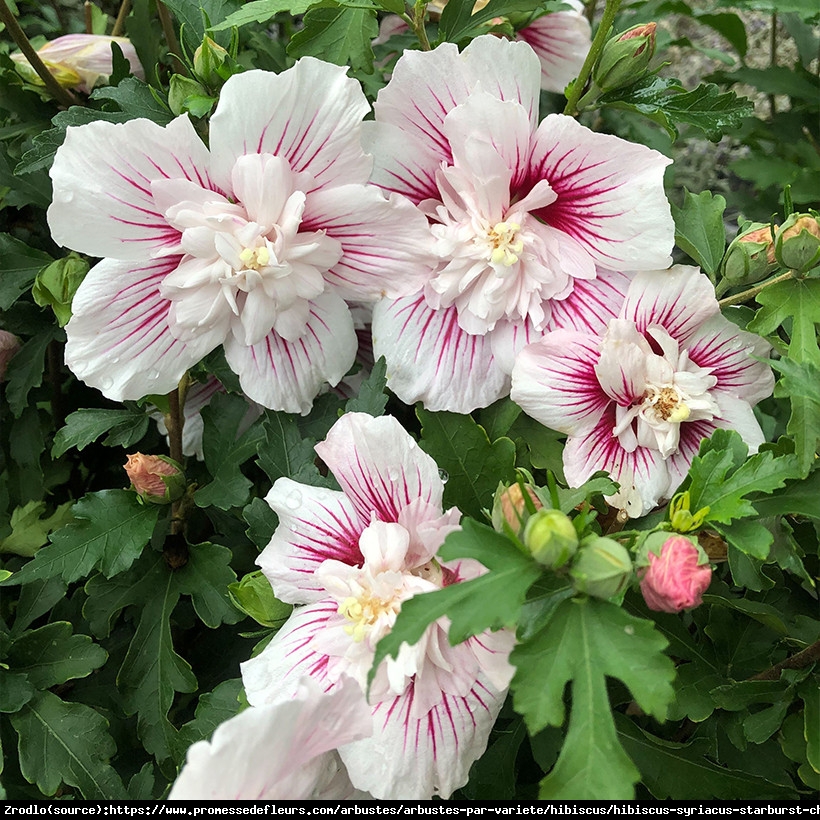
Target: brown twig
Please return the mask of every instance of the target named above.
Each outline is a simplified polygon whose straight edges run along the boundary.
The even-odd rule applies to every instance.
[[[124,30],[125,19],[127,18],[131,8],[131,0],[122,0],[111,34],[113,36],[121,36]]]
[[[46,88],[57,101],[66,107],[81,104],[75,95],[60,85],[45,65],[29,41],[7,4],[5,0],[0,0],[0,19],[5,25],[9,34],[25,56],[34,71],[40,76]]]
[[[800,669],[820,660],[820,639],[800,652],[751,677],[747,680],[762,680],[766,681],[779,680],[781,671],[785,669]]]
[[[85,0],[84,4],[84,8],[85,30],[87,34],[93,34],[93,6],[90,0]]]
[[[181,465],[183,462],[182,433],[184,421],[180,399],[180,388],[178,387],[168,393],[169,411],[165,416],[165,425],[168,433],[170,457]],[[179,500],[173,503],[172,508],[171,532],[174,536],[182,532],[183,525],[183,517],[182,513],[183,501]]]
[[[181,51],[180,44],[176,36],[172,18],[166,6],[161,0],[157,0],[156,7],[166,41],[168,45],[174,72],[183,75],[187,75],[187,71],[179,58]]]

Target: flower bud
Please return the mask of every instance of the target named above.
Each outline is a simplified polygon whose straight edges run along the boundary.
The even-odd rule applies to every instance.
[[[199,81],[205,85],[217,88],[221,86],[230,74],[230,70],[226,71],[223,67],[230,68],[231,61],[229,52],[209,37],[205,36],[202,43],[195,51],[193,61],[194,74]]]
[[[820,223],[817,218],[809,214],[801,214],[793,213],[784,223],[777,233],[775,239],[775,255],[778,262],[785,268],[801,273],[805,273],[820,264]]]
[[[72,316],[71,307],[73,297],[89,270],[89,263],[72,251],[68,256],[51,263],[39,271],[35,280],[32,290],[32,295],[36,303],[41,306],[51,305],[60,327],[64,327]]]
[[[632,563],[627,549],[619,543],[611,539],[603,537],[596,537],[581,545],[569,572],[576,590],[598,598],[609,598],[622,592],[628,584],[632,574]]]
[[[539,563],[552,569],[557,569],[565,565],[578,549],[578,535],[570,519],[563,513],[557,510],[540,509],[530,517],[524,530],[523,540],[535,560]]]
[[[105,84],[113,70],[112,42],[117,43],[129,63],[132,73],[143,80],[144,74],[134,47],[127,38],[88,34],[72,34],[56,38],[38,49],[37,54],[61,86],[89,93],[97,84]],[[17,53],[10,56],[17,64],[17,70],[28,83],[41,86],[45,84],[22,53]]]
[[[735,238],[728,247],[721,264],[722,277],[732,285],[751,284],[760,281],[770,275],[778,267],[774,252],[774,226],[760,223],[753,223],[750,227]]]
[[[651,550],[647,554],[648,566],[639,570],[641,591],[648,608],[657,611],[675,613],[698,606],[702,603],[702,595],[711,582],[712,571],[707,558],[699,546],[684,536],[676,535],[666,539],[661,546],[658,554]]]
[[[0,330],[0,382],[4,381],[6,370],[10,361],[20,348],[20,340],[16,335],[4,330]]]
[[[671,526],[675,531],[683,533],[698,529],[703,523],[710,510],[709,506],[702,507],[693,514],[690,510],[690,503],[691,501],[689,492],[685,491],[674,496],[669,505],[669,514]]]
[[[168,106],[175,115],[189,113],[195,117],[201,117],[208,114],[216,102],[216,98],[209,96],[206,88],[198,82],[189,78],[174,73],[170,78],[168,98]]]
[[[656,24],[652,22],[633,27],[606,42],[593,71],[593,81],[604,93],[631,85],[644,76],[655,51],[655,36]]]
[[[128,455],[128,460],[124,467],[131,482],[131,486],[144,501],[157,504],[167,504],[177,500],[185,493],[186,481],[181,465],[171,458],[164,456],[137,454]]]
[[[262,571],[254,571],[244,576],[240,581],[229,584],[228,589],[229,596],[235,607],[265,627],[271,628],[281,626],[291,613],[292,606],[277,599],[274,594],[269,580],[263,575]]]
[[[533,506],[528,508],[521,485],[517,483],[506,487],[500,483],[495,495],[492,514],[492,520],[493,526],[497,532],[505,532],[505,523],[515,535],[520,537],[524,527],[531,515],[530,509],[539,510],[544,507],[531,485],[525,483],[523,486]]]

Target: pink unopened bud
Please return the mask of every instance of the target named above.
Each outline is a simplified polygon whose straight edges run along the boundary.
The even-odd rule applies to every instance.
[[[141,498],[152,503],[165,504],[175,501],[183,495],[186,485],[185,478],[180,465],[175,461],[165,456],[145,455],[141,453],[136,453],[128,456],[128,460],[124,467],[133,488]]]
[[[20,347],[20,341],[16,335],[4,330],[0,330],[0,383],[4,380],[7,367],[9,363]]]
[[[673,536],[665,540],[658,555],[650,551],[647,556],[650,565],[641,571],[640,588],[647,606],[652,610],[673,613],[699,606],[702,602],[702,594],[710,585],[712,572],[708,560],[702,564],[704,555],[690,539],[682,536]]]
[[[492,514],[493,527],[499,532],[504,532],[504,523],[517,535],[521,534],[526,523],[530,516],[530,509],[539,510],[543,505],[530,485],[526,484],[524,486],[533,505],[528,509],[522,488],[518,483],[507,487],[500,486],[496,494]]]

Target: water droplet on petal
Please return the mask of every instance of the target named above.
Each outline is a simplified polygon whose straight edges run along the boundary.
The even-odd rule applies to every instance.
[[[442,482],[443,483],[447,483],[447,482],[449,478],[449,473],[443,469],[439,468],[438,470],[438,474]]]
[[[302,505],[302,495],[301,491],[295,489],[286,496],[285,505],[291,510],[296,510]]]
[[[100,383],[102,390],[109,390],[113,385],[113,379],[109,376],[103,376]]]
[[[159,379],[160,375],[159,371],[155,369],[150,369],[147,374],[148,378],[152,380],[156,380]]]
[[[397,482],[399,478],[399,470],[394,466],[389,466],[386,470],[386,474],[388,479],[392,482]]]

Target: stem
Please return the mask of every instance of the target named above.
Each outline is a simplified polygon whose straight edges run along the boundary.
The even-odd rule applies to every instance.
[[[0,22],[4,23],[10,35],[27,59],[32,68],[42,79],[46,88],[59,103],[67,107],[81,104],[75,96],[67,89],[61,86],[47,68],[31,44],[7,5],[6,0],[0,0]]]
[[[184,459],[182,448],[182,432],[184,421],[180,399],[180,386],[168,393],[169,411],[165,416],[165,425],[168,433],[170,457],[181,465]],[[183,500],[178,500],[172,504],[171,533],[175,535],[181,533],[184,521],[183,510]]]
[[[802,651],[759,673],[747,680],[779,680],[781,670],[786,669],[800,669],[810,665],[816,661],[820,660],[820,639]]]
[[[771,21],[770,50],[770,67],[777,66],[777,13],[773,11]],[[774,119],[776,112],[776,102],[774,94],[769,94],[770,118]]]
[[[787,271],[787,272],[752,288],[735,295],[720,300],[719,305],[721,308],[746,302],[755,297],[766,288],[774,284],[793,278],[793,271]]]
[[[177,55],[181,53],[180,45],[175,32],[172,19],[167,8],[161,0],[157,0],[157,10],[165,38],[168,45],[174,72],[183,75],[187,75],[187,71]]]
[[[579,75],[573,83],[567,98],[567,103],[563,113],[575,117],[579,111],[577,106],[595,64],[606,42],[612,25],[619,9],[621,0],[607,0],[600,24]]]
[[[425,25],[426,7],[427,5],[426,0],[416,0],[413,9],[413,14],[412,18],[409,22],[420,43],[422,50],[431,51],[431,46],[427,34]]]
[[[93,34],[93,17],[92,4],[89,0],[85,0],[84,4],[84,8],[85,30],[87,34]]]
[[[65,420],[62,396],[61,371],[60,346],[56,341],[52,340],[48,345],[47,350],[47,364],[48,380],[51,386],[51,409],[54,427],[57,430],[65,424]]]
[[[131,0],[122,0],[111,34],[113,36],[121,36],[124,29],[125,20],[130,12],[131,6]]]
[[[589,0],[586,6],[585,11],[585,15],[591,26],[594,21],[595,11],[596,13],[597,0]]]

